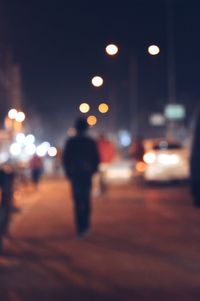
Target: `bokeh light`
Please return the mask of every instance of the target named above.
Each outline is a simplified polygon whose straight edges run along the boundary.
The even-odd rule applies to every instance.
[[[108,45],[107,45],[105,49],[107,54],[112,56],[117,54],[119,50],[118,47],[114,44],[110,44]]]
[[[85,103],[81,103],[79,107],[80,112],[85,113],[89,112],[90,108],[89,104]]]
[[[149,54],[154,56],[155,55],[159,54],[160,50],[160,48],[156,45],[152,45],[148,47],[148,52]]]
[[[21,151],[21,148],[19,144],[18,143],[14,143],[12,144],[11,144],[10,148],[10,152],[13,156],[17,156],[20,155]]]
[[[15,119],[16,119],[17,122],[23,122],[25,119],[25,114],[22,112],[18,112]]]
[[[87,117],[87,121],[88,125],[93,126],[97,123],[97,118],[95,117],[97,116],[91,115]]]
[[[57,154],[57,149],[54,147],[50,147],[48,150],[48,155],[51,157],[55,157]]]
[[[99,87],[103,85],[103,78],[99,76],[94,76],[92,79],[92,85],[96,87]]]
[[[109,107],[106,103],[102,103],[98,106],[99,112],[103,113],[107,113],[109,109]]]
[[[10,119],[15,119],[17,115],[17,110],[15,109],[11,109],[10,111],[9,109],[8,116]]]

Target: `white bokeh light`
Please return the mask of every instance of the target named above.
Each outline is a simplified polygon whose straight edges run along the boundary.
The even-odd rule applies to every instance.
[[[117,54],[119,49],[118,48],[115,44],[110,44],[106,46],[106,50],[105,48],[107,54],[112,56]]]
[[[96,87],[99,87],[103,85],[103,78],[99,76],[94,76],[92,79],[92,85]]]
[[[17,115],[17,110],[15,109],[11,109],[10,111],[9,109],[8,116],[10,119],[15,119]]]
[[[36,150],[36,146],[33,144],[29,144],[25,147],[25,151],[27,155],[31,155],[35,154]]]
[[[20,155],[21,151],[21,147],[18,143],[15,143],[11,144],[10,148],[10,152],[13,156],[17,156]]]
[[[57,154],[57,149],[54,147],[50,147],[48,150],[48,155],[51,157],[55,157]]]
[[[22,112],[18,112],[15,119],[16,119],[17,122],[23,122],[25,119],[25,114]]]
[[[35,141],[35,136],[31,134],[30,134],[26,136],[25,139],[25,143],[26,145],[31,144],[33,144]]]
[[[160,52],[160,48],[156,45],[150,45],[148,48],[148,52],[149,54],[155,56],[153,55],[158,55]]]
[[[23,133],[19,133],[16,135],[16,139],[17,143],[22,144],[23,144],[25,140],[25,135]]]

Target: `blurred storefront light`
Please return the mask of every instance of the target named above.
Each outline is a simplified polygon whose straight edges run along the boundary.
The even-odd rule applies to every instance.
[[[20,111],[20,112],[17,113],[16,118],[15,118],[17,122],[23,122],[25,119],[25,114],[24,113]]]
[[[31,144],[33,144],[35,141],[35,136],[31,134],[30,134],[26,136],[25,139],[25,143],[26,145]]]
[[[12,145],[11,143],[10,150],[11,155],[16,156],[20,155],[22,150],[20,145],[17,143],[13,143]]]
[[[57,154],[57,149],[54,147],[50,147],[48,150],[48,155],[51,157],[55,157]]]
[[[25,140],[25,135],[23,133],[19,133],[16,135],[16,139],[17,143],[22,144],[24,144]]]
[[[10,119],[15,119],[17,115],[17,110],[15,109],[11,109],[10,111],[9,109],[8,116]]]
[[[29,144],[25,147],[25,151],[27,155],[31,155],[35,154],[36,150],[36,146],[33,144]]]
[[[129,146],[131,143],[131,136],[129,132],[125,130],[121,130],[120,132],[119,130],[119,142],[120,146],[125,147]]]

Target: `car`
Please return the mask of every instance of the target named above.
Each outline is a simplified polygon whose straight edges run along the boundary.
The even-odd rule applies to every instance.
[[[148,139],[144,141],[144,148],[145,150],[142,162],[137,162],[136,167],[137,171],[141,172],[144,181],[154,181],[160,182],[178,180],[188,180],[190,176],[189,155],[189,150],[181,143],[177,141],[173,141],[165,139]]]

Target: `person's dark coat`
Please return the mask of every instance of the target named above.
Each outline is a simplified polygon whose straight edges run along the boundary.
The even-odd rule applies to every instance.
[[[99,156],[99,155],[95,141],[89,137],[80,134],[74,137],[72,137],[66,142],[63,153],[63,165],[66,175],[71,179],[81,176],[81,175],[86,176],[86,175],[91,176],[96,172],[100,161]]]

